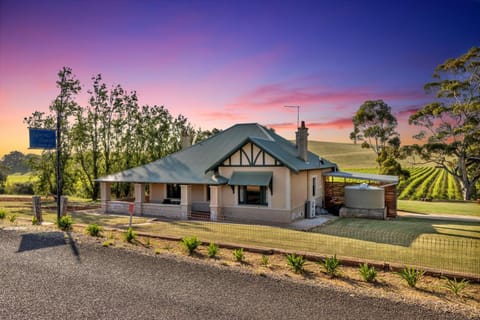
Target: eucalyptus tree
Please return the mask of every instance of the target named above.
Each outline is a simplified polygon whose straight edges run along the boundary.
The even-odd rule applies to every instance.
[[[404,177],[408,176],[408,171],[402,169],[397,159],[402,157],[400,150],[400,136],[396,130],[397,126],[397,120],[391,111],[391,107],[382,100],[368,100],[363,103],[352,118],[354,128],[350,135],[350,139],[355,143],[362,141],[362,148],[372,149],[376,156],[376,160],[379,167],[379,172],[383,174],[390,174],[399,175]]]
[[[432,163],[441,167],[453,176],[460,183],[464,200],[472,199],[476,191],[476,185],[480,178],[480,47],[473,47],[466,53],[457,58],[449,59],[436,67],[433,76],[433,81],[425,85],[425,90],[431,93],[436,92],[436,100],[424,106],[409,118],[409,123],[423,128],[415,137],[426,142],[421,145],[417,144],[406,148],[409,152],[420,157],[422,163]]]
[[[80,83],[73,74],[71,69],[67,67],[63,67],[58,73],[58,78],[55,85],[61,90],[57,96],[49,106],[50,114],[36,111],[29,116],[24,118],[24,122],[30,127],[50,129],[57,129],[57,120],[61,120],[58,123],[62,136],[60,148],[61,152],[60,165],[60,182],[59,187],[62,192],[63,186],[67,186],[67,189],[70,193],[74,187],[75,175],[71,167],[70,157],[72,152],[72,143],[71,130],[72,126],[71,119],[79,107],[75,100],[76,96],[81,90]],[[45,150],[40,157],[31,162],[31,166],[38,174],[39,179],[35,184],[35,192],[48,193],[56,193],[56,187],[55,179],[56,173],[56,164],[54,152],[50,150]],[[56,119],[56,114],[60,114],[60,118]]]

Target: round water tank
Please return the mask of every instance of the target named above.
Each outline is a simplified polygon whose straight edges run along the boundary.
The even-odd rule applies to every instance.
[[[344,203],[347,208],[368,209],[382,209],[385,207],[384,196],[384,189],[382,188],[369,186],[365,184],[358,185],[345,186],[345,196]]]

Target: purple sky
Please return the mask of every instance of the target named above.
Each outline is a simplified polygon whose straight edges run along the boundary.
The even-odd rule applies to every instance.
[[[28,142],[27,130],[21,119],[36,110],[45,111],[58,92],[55,86],[56,74],[63,65],[71,67],[85,89],[77,102],[85,103],[92,76],[100,72],[109,85],[120,84],[128,90],[137,90],[141,104],[164,105],[175,115],[182,113],[195,125],[204,129],[225,128],[237,122],[256,122],[276,128],[277,132],[290,139],[294,137],[296,113],[283,105],[301,105],[301,116],[310,128],[310,137],[316,140],[349,142],[348,135],[352,128],[351,117],[361,104],[367,99],[382,99],[392,107],[400,123],[399,128],[403,141],[410,142],[412,134],[418,130],[406,123],[409,114],[431,98],[423,93],[423,85],[430,80],[435,66],[480,44],[480,1],[471,0],[403,1],[220,1],[84,1],[38,1],[0,0],[0,131],[0,155],[15,149],[25,151]]]

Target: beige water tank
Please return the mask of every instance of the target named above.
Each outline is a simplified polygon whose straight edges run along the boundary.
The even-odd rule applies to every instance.
[[[377,187],[369,186],[366,184],[362,184],[358,185],[345,186],[345,193],[344,204],[347,208],[370,209],[381,209],[385,208],[384,193],[384,189]]]

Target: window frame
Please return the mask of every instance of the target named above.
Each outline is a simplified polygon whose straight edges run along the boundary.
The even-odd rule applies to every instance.
[[[181,185],[177,184],[167,184],[166,189],[166,198],[171,199],[181,199]],[[175,196],[179,195],[178,196],[178,197]]]
[[[238,185],[238,204],[243,205],[268,206],[267,187],[265,186],[242,185],[241,185]],[[255,195],[257,199],[258,197],[258,201],[253,202],[249,201],[253,196],[255,199]],[[258,191],[251,189],[253,188],[258,188]]]

